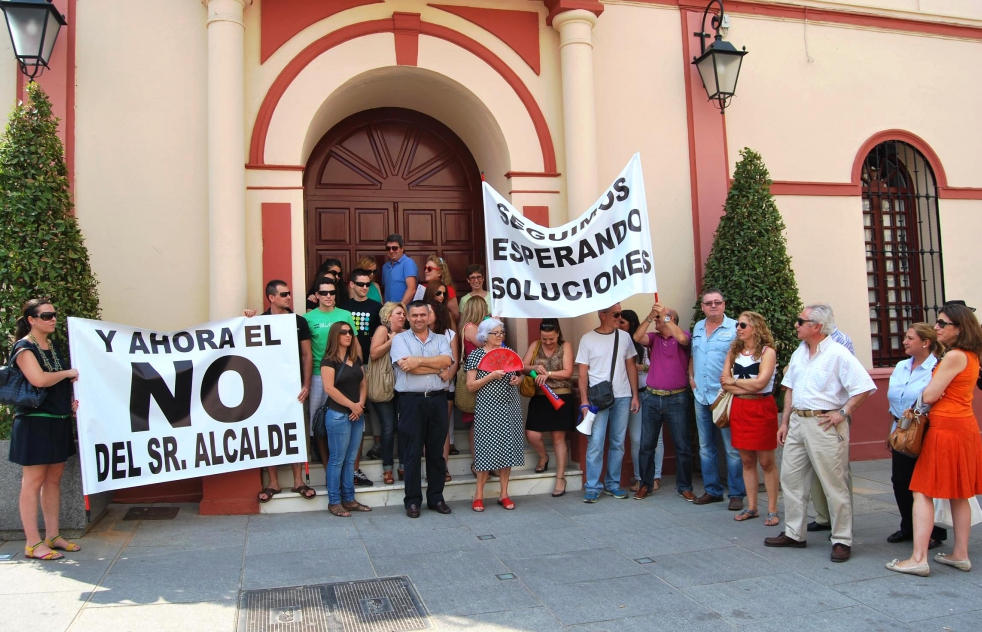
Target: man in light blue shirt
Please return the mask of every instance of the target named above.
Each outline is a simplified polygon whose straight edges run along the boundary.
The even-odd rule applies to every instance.
[[[738,451],[732,447],[729,428],[719,429],[713,421],[711,406],[719,393],[723,364],[732,343],[736,337],[736,321],[725,315],[725,299],[720,289],[710,288],[702,293],[701,307],[706,318],[698,322],[693,329],[691,345],[692,349],[689,374],[695,400],[696,420],[700,446],[700,456],[705,493],[694,500],[694,504],[722,503],[724,491],[721,483],[718,466],[717,435],[722,436],[726,452],[728,485],[730,498],[728,508],[735,512],[743,508],[743,499],[746,495],[741,458]]]
[[[404,244],[402,236],[394,233],[388,236],[386,240],[386,252],[388,260],[382,267],[382,280],[384,287],[384,296],[385,302],[401,302],[406,306],[412,301],[417,288],[418,270],[416,263],[403,251]]]
[[[408,317],[411,329],[396,335],[391,342],[390,355],[395,376],[395,387],[399,411],[399,455],[405,474],[405,492],[404,503],[408,517],[419,518],[422,498],[420,466],[424,444],[427,458],[427,507],[442,514],[452,513],[443,498],[446,469],[443,449],[448,433],[448,411],[446,395],[446,385],[438,374],[452,364],[452,353],[447,337],[430,331],[427,323],[429,311],[425,301],[413,301],[408,306]]]

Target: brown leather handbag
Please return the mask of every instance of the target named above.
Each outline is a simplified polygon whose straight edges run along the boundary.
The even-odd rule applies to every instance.
[[[893,451],[915,458],[920,454],[924,437],[928,427],[929,418],[927,412],[921,410],[923,407],[919,396],[915,405],[907,409],[898,420],[896,428],[891,433],[889,437],[889,444]]]

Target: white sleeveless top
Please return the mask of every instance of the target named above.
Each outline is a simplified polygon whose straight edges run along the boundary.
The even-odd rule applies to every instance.
[[[761,361],[753,359],[751,355],[742,352],[735,358],[732,370],[732,374],[735,380],[744,379],[752,379],[758,377],[759,375]],[[757,393],[764,394],[772,393],[774,384],[776,369],[772,374],[768,384]]]

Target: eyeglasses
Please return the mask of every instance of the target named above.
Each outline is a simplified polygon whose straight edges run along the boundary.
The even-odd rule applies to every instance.
[[[362,282],[354,281],[353,284],[357,286],[363,288],[368,287],[372,284],[369,282]]]
[[[340,335],[352,335],[353,331],[350,329],[341,329],[340,331]]]
[[[800,318],[798,318],[796,322],[799,327],[803,326],[806,323],[815,323],[815,321],[813,320],[808,320]]]
[[[741,329],[746,329],[751,326],[747,323],[743,322],[737,322],[737,327]]]
[[[946,321],[942,319],[938,319],[936,323],[936,327],[943,329],[950,325],[957,325],[954,322]],[[44,314],[40,314],[41,318],[44,319]]]
[[[57,316],[57,312],[44,312],[37,314],[37,318],[41,319],[43,321],[49,321],[55,319]]]
[[[423,270],[427,272],[434,271],[439,271],[440,269],[439,267],[429,266],[425,266]]]
[[[503,330],[499,331],[490,331],[487,335],[505,336],[505,332],[506,331]]]
[[[467,277],[467,280],[471,282],[478,282],[483,281],[484,277],[481,275],[474,275]]]
[[[401,246],[395,245],[397,246],[387,246],[386,249],[387,251],[394,252],[399,250],[403,247]]]
[[[318,290],[317,293],[318,296],[335,296],[337,295],[337,291],[335,290]]]
[[[434,293],[436,297],[444,297],[446,294],[446,292],[442,290],[441,290]]]
[[[717,300],[715,301],[706,301],[702,302],[702,305],[708,307],[716,307],[720,306],[724,304],[724,301]]]
[[[283,292],[278,292],[278,296],[282,298],[287,298],[291,296],[291,292],[290,291],[287,291]]]

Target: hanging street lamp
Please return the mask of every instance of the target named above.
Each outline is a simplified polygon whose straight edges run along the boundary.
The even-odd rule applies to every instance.
[[[697,68],[709,98],[722,113],[728,105],[735,92],[743,58],[747,53],[746,48],[738,50],[731,44],[723,39],[720,30],[727,27],[722,0],[711,0],[703,14],[701,31],[693,34],[700,38],[701,55],[691,61]],[[711,18],[711,26],[715,31],[714,41],[707,47],[705,41],[710,37],[705,28],[706,18],[714,4],[719,5],[719,13]]]
[[[0,0],[0,9],[4,14],[16,58],[19,63],[21,72],[31,81],[47,68],[60,28],[68,23],[52,3],[52,0]]]

